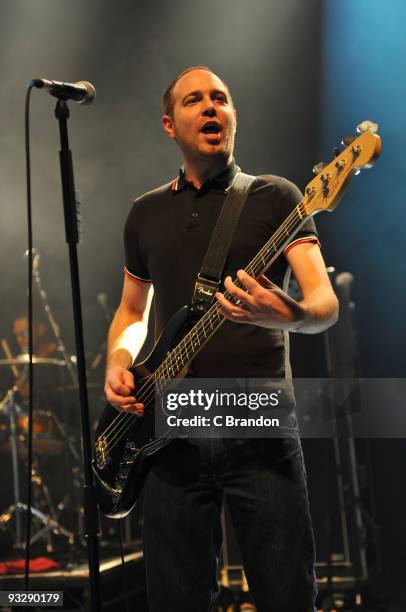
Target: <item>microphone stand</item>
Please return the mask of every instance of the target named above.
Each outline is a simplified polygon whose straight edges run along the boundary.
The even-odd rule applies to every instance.
[[[69,251],[71,281],[75,334],[81,417],[85,486],[84,484],[84,505],[85,535],[87,543],[88,555],[89,576],[91,591],[91,612],[100,612],[101,607],[99,554],[99,519],[93,475],[91,464],[92,460],[91,441],[86,375],[86,369],[83,334],[80,289],[77,249],[79,235],[72,160],[72,156],[68,142],[67,120],[69,116],[69,111],[66,100],[62,98],[57,101],[55,115],[59,123],[61,149],[59,153],[61,172],[66,239]]]

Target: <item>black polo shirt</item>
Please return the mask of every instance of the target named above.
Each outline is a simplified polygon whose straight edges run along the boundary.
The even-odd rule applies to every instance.
[[[154,292],[155,333],[157,339],[169,319],[182,306],[191,303],[195,281],[202,264],[210,238],[225,198],[226,193],[238,168],[234,162],[218,176],[205,182],[199,190],[186,181],[182,169],[175,180],[143,195],[135,201],[127,218],[124,233],[126,274],[136,282],[153,282]],[[226,321],[195,358],[192,364],[192,373],[199,377],[283,377],[290,374],[288,359],[287,334],[278,329],[267,329],[253,325],[241,324]],[[241,214],[226,263],[223,279],[228,275],[234,277],[238,269],[243,269],[269,239],[302,198],[302,194],[294,184],[283,178],[271,175],[257,176]],[[273,282],[282,287],[288,264],[284,255],[280,255],[266,274]],[[291,244],[306,240],[317,241],[317,233],[313,220],[309,220],[294,238]]]

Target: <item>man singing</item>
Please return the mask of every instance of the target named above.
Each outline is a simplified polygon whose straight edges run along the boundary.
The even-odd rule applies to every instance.
[[[267,439],[177,439],[154,457],[145,482],[143,498],[144,543],[149,609],[153,612],[208,612],[213,606],[217,591],[216,572],[221,543],[220,516],[224,495],[233,520],[252,597],[260,612],[313,612],[316,593],[314,569],[315,556],[302,453],[298,435]],[[170,318],[182,305],[190,303],[194,284],[229,187],[239,169],[232,158],[236,128],[236,113],[228,86],[206,66],[187,68],[173,81],[164,94],[163,129],[180,146],[184,164],[176,179],[136,199],[125,224],[126,262],[122,297],[110,329],[105,391],[108,401],[119,410],[142,413],[143,406],[137,402],[133,375],[128,371],[145,341],[149,308],[153,290],[157,338]],[[291,378],[288,351],[288,331],[315,333],[327,329],[337,318],[338,305],[325,268],[313,221],[308,220],[265,275],[255,279],[242,271],[303,197],[294,185],[281,177],[265,175],[256,177],[240,217],[225,266],[222,288],[240,301],[236,304],[226,299],[221,291],[215,294],[226,321],[191,363],[191,375],[203,378]],[[281,287],[290,267],[300,287],[304,299],[295,302]],[[289,424],[297,435],[297,422],[292,408]],[[231,279],[237,276],[243,288],[238,288]]]

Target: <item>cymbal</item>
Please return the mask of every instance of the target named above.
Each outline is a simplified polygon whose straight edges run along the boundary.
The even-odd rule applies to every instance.
[[[58,359],[49,357],[44,357],[33,355],[32,360],[33,364],[43,364],[52,365],[65,366],[66,364],[65,360]],[[7,359],[0,359],[0,365],[27,365],[29,362],[29,355],[24,353],[13,358]]]

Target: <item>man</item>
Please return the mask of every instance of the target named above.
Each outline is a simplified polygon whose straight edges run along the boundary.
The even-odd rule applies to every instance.
[[[50,393],[54,392],[56,387],[61,385],[61,381],[60,372],[56,369],[55,365],[46,365],[42,364],[36,368],[41,368],[40,371],[36,371],[35,382],[35,389],[39,394],[41,406],[44,409],[48,407],[50,403]],[[33,349],[35,357],[58,358],[57,344],[49,340],[47,333],[47,328],[45,322],[41,319],[33,320]],[[27,355],[29,349],[28,344],[28,318],[26,314],[20,314],[13,320],[13,332],[21,353]],[[28,383],[26,379],[28,374],[27,366],[25,364],[23,375],[15,382],[23,399],[28,399]]]
[[[54,356],[57,349],[57,346],[55,342],[51,342],[47,337],[46,325],[42,319],[33,322],[33,349],[36,356],[47,357]],[[13,324],[13,332],[20,349],[22,353],[28,353],[28,318],[25,314],[21,314],[14,319]]]
[[[265,440],[176,440],[155,457],[144,487],[144,549],[150,611],[202,611],[212,609],[216,588],[216,570],[221,541],[220,512],[224,494],[234,523],[250,588],[259,611],[313,612],[315,599],[314,550],[300,441],[297,436]],[[180,74],[164,93],[163,129],[181,148],[184,166],[176,180],[137,199],[129,215],[125,227],[126,266],[122,299],[110,328],[105,390],[108,401],[119,410],[142,413],[143,406],[137,402],[132,374],[127,372],[145,340],[148,311],[154,287],[156,335],[160,333],[173,312],[190,301],[194,283],[228,189],[238,168],[232,160],[237,116],[227,85],[206,67],[192,67]],[[192,374],[199,377],[261,377],[290,378],[287,348],[287,330],[312,333],[324,330],[337,319],[337,305],[320,252],[314,222],[308,222],[270,270],[269,278],[262,275],[257,281],[242,271],[302,197],[298,189],[286,180],[268,175],[256,178],[241,215],[226,264],[224,288],[240,300],[237,306],[225,299],[220,291],[215,296],[227,321],[191,363]],[[304,299],[297,303],[279,288],[289,264],[300,286]],[[239,289],[230,279],[236,273],[244,289]],[[296,432],[294,413],[290,422]]]

